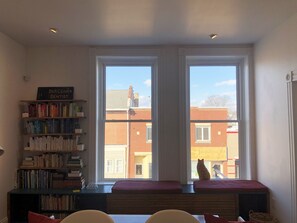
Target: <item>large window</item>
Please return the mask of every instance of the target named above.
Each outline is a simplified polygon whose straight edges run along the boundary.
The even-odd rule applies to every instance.
[[[138,178],[159,180],[178,179],[183,183],[189,183],[198,178],[196,167],[198,158],[203,158],[212,178],[253,179],[256,174],[255,163],[254,115],[253,86],[253,72],[249,72],[253,67],[250,61],[253,49],[237,47],[216,47],[210,48],[200,47],[145,47],[95,48],[90,49],[91,60],[89,108],[86,112],[88,115],[86,145],[88,149],[89,161],[85,170],[88,174],[88,182],[114,182],[119,179],[133,179]]]
[[[238,82],[238,66],[234,65],[197,65],[195,63],[189,64],[189,68],[190,106],[189,110],[190,118],[190,141],[191,179],[199,178],[195,167],[198,159],[204,159],[205,164],[210,173],[211,178],[238,178],[238,170],[235,165],[239,160],[239,139],[238,94],[239,89]]]
[[[99,105],[99,122],[103,128],[99,130],[99,138],[104,140],[98,142],[102,151],[101,153],[104,160],[99,160],[105,164],[100,175],[102,180],[109,180],[133,178],[151,178],[153,175],[150,168],[143,168],[144,166],[148,167],[150,163],[154,163],[152,159],[154,140],[155,123],[154,118],[154,88],[155,64],[152,59],[126,58],[109,57],[108,59],[102,58],[100,78],[99,79],[99,93],[104,102]],[[110,167],[113,163],[114,167]]]

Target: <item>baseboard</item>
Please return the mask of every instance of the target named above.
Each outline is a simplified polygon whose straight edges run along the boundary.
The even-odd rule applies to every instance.
[[[8,218],[6,217],[4,218],[0,221],[0,223],[8,223]]]

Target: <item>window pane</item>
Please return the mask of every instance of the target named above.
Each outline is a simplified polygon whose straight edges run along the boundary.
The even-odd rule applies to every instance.
[[[117,160],[116,163],[116,168],[115,166],[116,170],[115,169],[116,173],[123,173],[123,160]]]
[[[131,168],[129,173],[130,173],[129,177],[132,178],[149,178],[152,176],[151,171],[150,167],[149,169],[149,164],[152,163],[152,144],[147,142],[146,138],[146,134],[147,126],[152,126],[152,123],[142,122],[139,122],[135,123],[130,123],[131,127],[130,128],[130,136],[129,138],[131,139],[129,143],[130,145],[129,167]],[[136,171],[134,168],[136,168],[136,164],[141,165],[141,174],[135,175]]]
[[[152,139],[152,126],[151,125],[147,125],[146,128],[146,139],[147,143],[151,143]]]
[[[143,165],[141,164],[136,164],[136,173],[135,174],[139,176],[140,175],[142,175],[143,171],[142,173],[142,169]]]
[[[197,142],[198,140],[202,140],[202,132],[200,127],[196,127],[196,138]]]
[[[151,119],[151,84],[152,68],[149,66],[107,66],[106,69],[106,120],[116,120],[139,119]],[[135,117],[135,113],[131,110],[128,114],[126,111],[130,108],[141,108],[146,110],[145,115]]]
[[[203,140],[208,141],[209,141],[209,128],[203,128]]]
[[[191,109],[190,114],[190,120],[237,120],[237,96],[236,92],[237,88],[237,83],[236,66],[190,66],[190,105]],[[197,111],[200,114],[197,117]]]
[[[237,96],[237,66],[190,66],[190,119],[191,173],[191,178],[198,178],[196,167],[198,159],[204,159],[205,165],[209,171],[212,178],[238,178],[239,169],[238,138]],[[228,122],[228,120],[234,120],[234,122]]]
[[[112,160],[107,160],[106,163],[106,169],[107,173],[112,173],[113,171],[113,169]]]
[[[112,160],[115,166],[114,173],[107,172],[108,168],[106,165],[105,170],[104,178],[150,178],[151,176],[149,165],[152,161],[152,148],[151,150],[152,136],[151,107],[151,89],[152,66],[107,66],[105,75],[106,79],[106,109],[105,113],[106,117],[105,122],[105,159]]]
[[[152,163],[152,150],[151,143],[147,143],[146,136],[147,126],[151,126],[151,123],[143,122],[105,122],[105,160],[113,160],[113,164],[119,162],[115,165],[120,165],[119,161],[122,161],[121,168],[116,166],[113,173],[108,172],[109,168],[108,166],[105,166],[105,171],[104,178],[150,178],[152,174],[151,173],[150,163]],[[141,168],[141,174],[138,174],[140,170],[138,169]],[[120,168],[123,171],[119,171]]]
[[[197,123],[191,123],[191,178],[198,178],[196,167],[198,159],[204,159],[204,162],[209,171],[212,178],[238,178],[239,157],[238,150],[238,123],[225,123],[211,123],[210,133],[207,131],[204,132],[204,139],[206,139],[205,134],[211,134],[211,139],[209,143],[205,143],[205,140],[197,141],[195,138],[195,124],[197,127]]]

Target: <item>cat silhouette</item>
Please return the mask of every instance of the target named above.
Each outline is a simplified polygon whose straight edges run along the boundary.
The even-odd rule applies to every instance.
[[[210,180],[210,174],[204,163],[204,159],[198,159],[197,167],[198,177],[199,175],[199,180]]]

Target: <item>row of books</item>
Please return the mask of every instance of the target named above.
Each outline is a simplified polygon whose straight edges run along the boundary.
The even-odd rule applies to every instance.
[[[50,102],[46,103],[37,103],[25,104],[24,107],[24,112],[29,114],[29,117],[36,117],[40,118],[45,117],[76,117],[78,113],[82,112],[82,107],[75,103],[74,102],[68,103],[58,102],[60,103],[54,102]]]
[[[45,189],[52,188],[52,183],[53,173],[49,171],[45,170],[23,170],[19,169],[17,172],[17,188],[22,189]]]
[[[50,151],[75,151],[79,150],[80,151],[84,149],[84,145],[83,147],[79,142],[79,136],[69,136],[71,137],[64,136],[60,136],[56,137],[52,136],[43,136],[41,137],[30,137],[29,139],[29,143],[28,147],[25,148],[25,150],[32,151],[45,151],[43,152]]]
[[[22,189],[50,189],[48,188],[56,189],[60,189],[64,188],[71,189],[83,189],[86,185],[85,179],[84,178],[80,172],[79,176],[71,177],[64,173],[60,173],[46,170],[27,170],[19,169],[17,172],[17,188]]]
[[[41,134],[70,133],[75,133],[75,129],[80,129],[79,123],[78,120],[74,119],[51,119],[49,120],[42,120],[26,121],[24,126],[26,135],[27,134]]]
[[[76,197],[73,195],[42,195],[41,198],[41,210],[69,210],[67,211],[75,210],[76,206],[75,208],[76,201],[75,203]]]
[[[65,159],[63,155],[59,154],[52,153],[50,154],[44,154],[32,156],[25,157],[25,158],[22,162],[22,167],[29,167],[48,168],[60,168],[65,166],[64,163],[65,163],[64,160]]]

